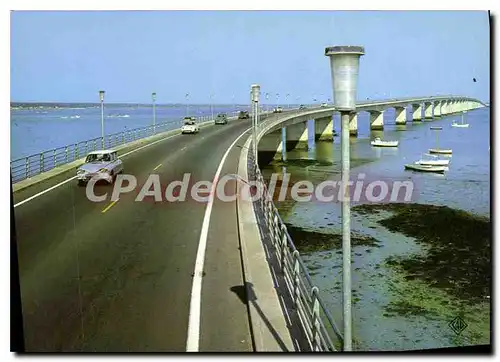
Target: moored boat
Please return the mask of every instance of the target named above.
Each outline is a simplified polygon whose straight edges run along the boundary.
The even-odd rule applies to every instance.
[[[440,149],[439,147],[438,134],[441,129],[442,131],[442,127],[431,127],[431,129],[436,130],[436,148],[433,148],[429,149],[429,153],[432,154],[441,154],[448,155],[452,154],[452,150],[450,149]]]
[[[405,169],[406,169],[423,172],[428,172],[443,173],[448,170],[448,167],[444,166],[434,165],[422,165],[414,163],[415,164],[405,164]]]
[[[378,137],[371,141],[371,145],[373,146],[380,147],[398,147],[399,141],[383,141]]]
[[[447,149],[431,148],[433,149],[429,149],[429,153],[432,154],[441,154],[448,155],[452,154],[452,149]]]
[[[432,154],[426,154],[424,155],[428,157],[426,158],[422,158],[418,161],[415,162],[415,164],[426,166],[448,166],[450,161],[449,159],[441,159],[437,156]]]
[[[457,123],[454,121],[453,121],[451,126],[453,127],[460,128],[468,128],[469,126],[469,124],[464,122],[464,116],[465,112],[462,112],[461,123]]]

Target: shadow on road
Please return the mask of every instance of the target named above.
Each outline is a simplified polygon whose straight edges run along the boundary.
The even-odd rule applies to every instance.
[[[282,351],[289,352],[285,344],[279,334],[274,328],[271,323],[262,310],[257,302],[257,298],[253,289],[253,284],[245,281],[245,285],[234,286],[229,289],[235,293],[243,304],[248,305],[249,303],[253,306],[268,329],[280,347]]]

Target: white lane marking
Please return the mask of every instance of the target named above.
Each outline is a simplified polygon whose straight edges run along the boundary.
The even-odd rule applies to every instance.
[[[68,182],[76,178],[78,176],[74,176],[70,178],[45,190],[26,199],[14,205],[14,208],[32,200],[33,199],[46,193]]]
[[[186,347],[186,352],[198,352],[199,348],[200,327],[201,307],[201,300],[202,278],[204,263],[207,240],[210,219],[216,187],[215,183],[219,178],[224,163],[229,153],[234,146],[250,129],[247,129],[229,146],[222,158],[215,175],[205,213],[202,226],[197,253],[193,278],[189,313],[188,332]]]
[[[19,206],[36,198],[72,180],[76,178],[78,176],[74,176],[61,182],[26,199],[14,205],[14,208]],[[121,158],[135,152],[155,144],[169,139],[177,136],[180,134],[176,134],[171,136],[164,138],[161,139],[140,147],[124,154],[119,156],[118,158]]]

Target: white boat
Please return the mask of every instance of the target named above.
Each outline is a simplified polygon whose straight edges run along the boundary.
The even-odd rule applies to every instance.
[[[378,137],[371,141],[371,145],[373,146],[380,147],[398,147],[399,141],[383,141]]]
[[[432,154],[441,154],[448,155],[452,154],[452,149],[443,149],[435,148],[437,149],[431,148],[433,149],[429,149],[429,153]]]
[[[438,131],[442,130],[442,128],[440,127],[432,127],[430,128],[436,130],[436,148],[433,148],[429,149],[429,153],[432,154],[441,154],[448,155],[452,154],[452,150],[450,149],[440,149],[439,146],[438,135]]]
[[[462,114],[461,123],[457,123],[454,121],[453,121],[451,126],[453,127],[460,128],[468,128],[469,126],[469,124],[464,122],[464,116],[465,112],[462,112]]]
[[[429,158],[422,158],[418,161],[415,162],[415,164],[425,166],[448,166],[450,161],[449,159],[441,159],[437,156],[432,154],[424,154]]]
[[[428,165],[420,165],[415,163],[413,164],[405,164],[405,169],[407,169],[417,171],[426,172],[443,173],[448,170],[448,167],[444,166]]]

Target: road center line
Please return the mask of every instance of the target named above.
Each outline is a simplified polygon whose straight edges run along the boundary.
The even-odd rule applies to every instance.
[[[155,171],[163,165],[161,164],[160,164],[154,168],[154,172]]]
[[[219,178],[222,168],[229,153],[234,146],[250,129],[247,129],[232,143],[226,151],[221,160],[213,180],[211,192],[209,198],[205,212],[199,242],[195,264],[191,294],[188,327],[188,333],[186,347],[186,352],[199,352],[200,327],[201,307],[201,298],[202,280],[206,248],[208,232],[216,187],[215,183]]]
[[[114,200],[116,201],[112,201],[107,207],[102,210],[102,213],[104,213],[110,209],[118,200]]]

